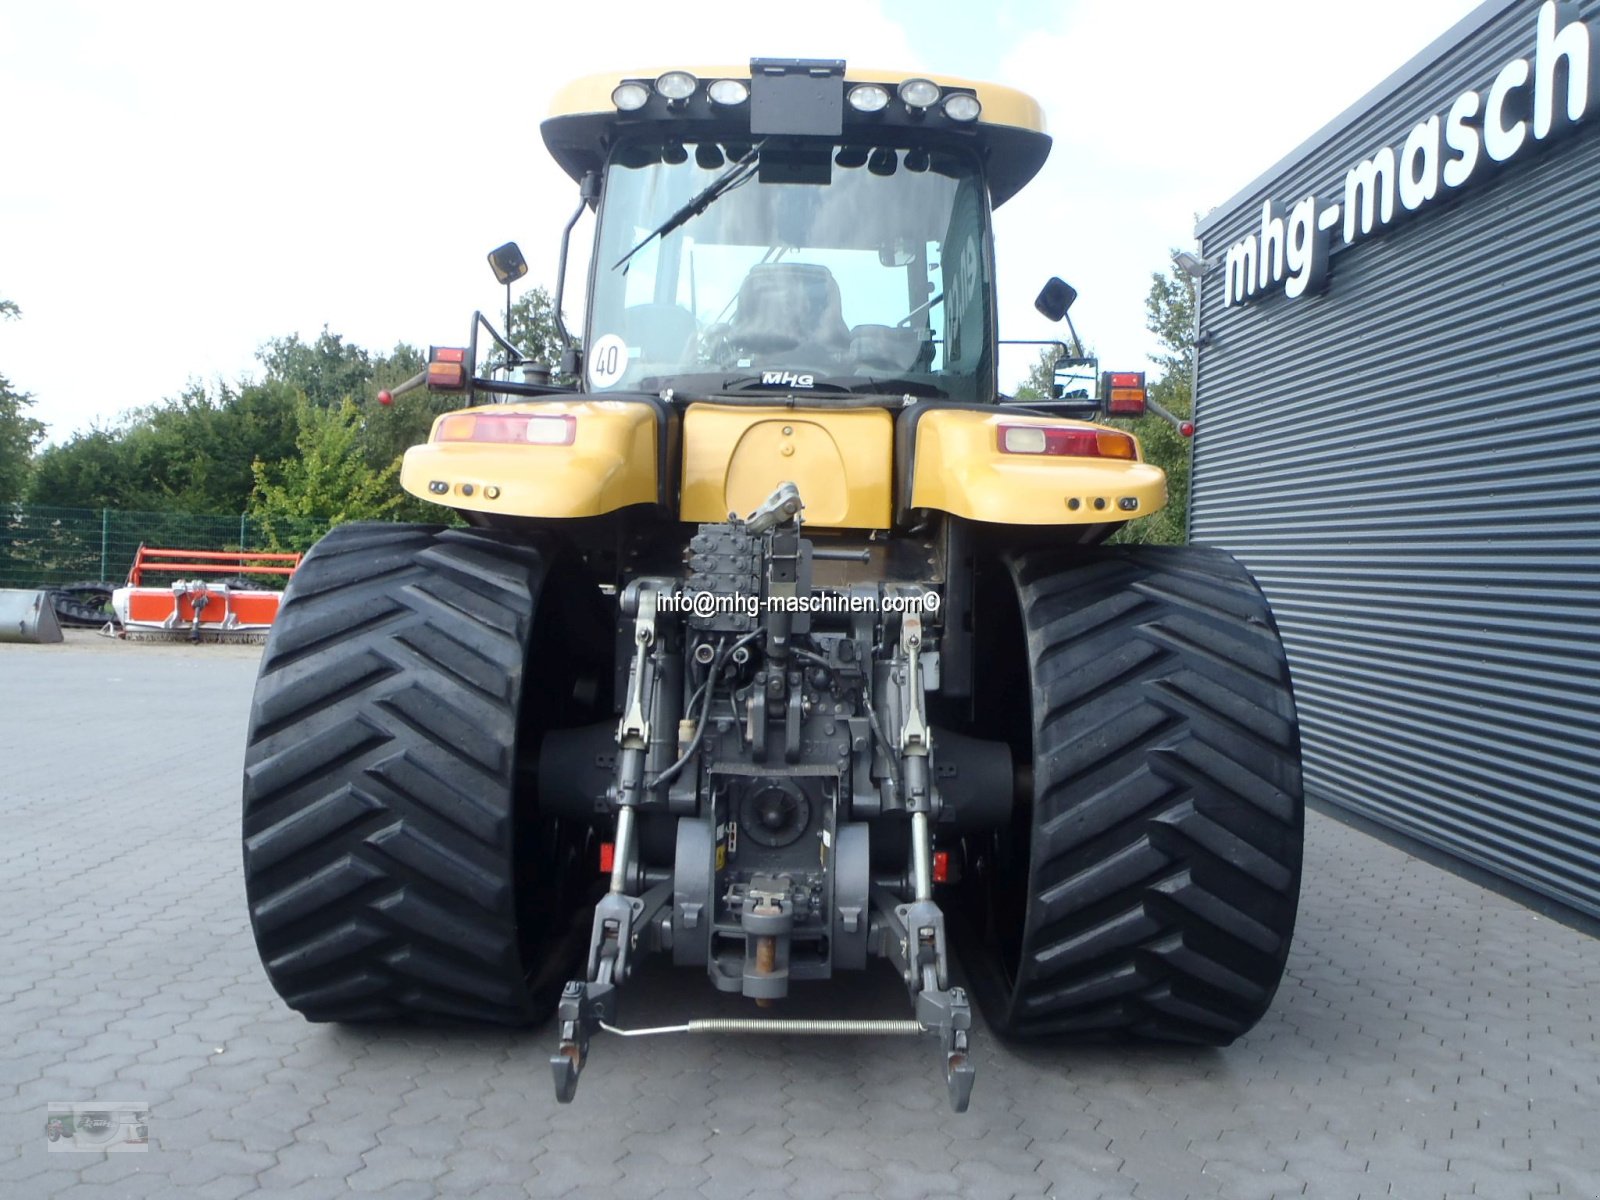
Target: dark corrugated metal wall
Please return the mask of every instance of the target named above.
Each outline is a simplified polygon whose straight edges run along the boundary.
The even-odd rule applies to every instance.
[[[1231,549],[1256,573],[1273,604],[1290,656],[1302,716],[1307,790],[1600,917],[1600,113],[1598,96],[1574,134],[1517,158],[1403,224],[1333,252],[1325,293],[1292,301],[1280,295],[1224,310],[1220,269],[1203,279],[1202,327],[1213,339],[1200,351],[1191,537]],[[1341,197],[1344,171],[1472,87],[1485,91],[1504,62],[1533,53],[1536,3],[1481,9],[1455,30],[1456,42],[1340,127],[1201,225],[1203,255],[1220,262],[1229,244],[1258,229],[1263,198]],[[1600,0],[1578,8],[1600,34]]]

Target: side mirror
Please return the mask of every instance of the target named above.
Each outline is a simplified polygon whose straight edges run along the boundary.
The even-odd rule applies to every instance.
[[[1064,318],[1077,297],[1075,289],[1058,277],[1051,277],[1040,292],[1035,302],[1036,310],[1051,321],[1059,321]]]
[[[507,285],[527,274],[528,266],[516,242],[509,242],[491,251],[488,255],[488,260],[498,282]]]
[[[878,261],[884,268],[899,268],[909,266],[914,261],[914,253],[906,239],[897,238],[892,241],[881,245],[878,250]]]

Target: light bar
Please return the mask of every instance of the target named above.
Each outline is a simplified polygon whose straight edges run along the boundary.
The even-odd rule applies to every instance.
[[[542,415],[522,413],[495,413],[477,412],[448,414],[439,421],[431,439],[435,442],[470,442],[499,444],[572,445],[575,439],[576,418],[570,414]]]
[[[1136,442],[1130,435],[1115,431],[1073,426],[1003,425],[998,426],[998,446],[1002,453],[1039,456],[1107,458],[1137,461]]]

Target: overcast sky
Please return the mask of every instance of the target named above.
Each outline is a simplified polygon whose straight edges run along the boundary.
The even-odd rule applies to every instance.
[[[1221,204],[1477,5],[1470,0],[1006,0],[988,9],[969,0],[811,0],[799,5],[712,2],[561,5],[509,0],[440,3],[0,1],[0,295],[21,305],[24,319],[0,324],[0,372],[31,394],[54,439],[179,392],[190,379],[235,381],[258,372],[255,350],[270,337],[330,329],[367,348],[461,342],[472,310],[504,303],[483,258],[489,247],[517,239],[530,261],[529,283],[553,283],[559,233],[575,202],[575,186],[547,159],[537,129],[555,86],[578,73],[808,55],[1008,82],[1040,97],[1057,143],[1042,175],[996,216],[1002,337],[1054,337],[1030,303],[1046,276],[1060,273],[1081,292],[1074,318],[1107,367],[1139,368],[1154,345],[1142,322],[1150,273],[1166,269],[1168,247],[1191,244],[1194,216]],[[1027,366],[1022,354],[1005,371],[1009,387]],[[581,297],[581,267],[569,285]]]

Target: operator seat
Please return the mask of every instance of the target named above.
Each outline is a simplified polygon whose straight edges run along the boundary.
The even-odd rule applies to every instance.
[[[729,333],[732,343],[754,353],[775,353],[799,349],[820,350],[836,355],[848,350],[851,338],[849,328],[843,319],[840,289],[827,266],[799,263],[766,263],[753,266],[741,285]]]

